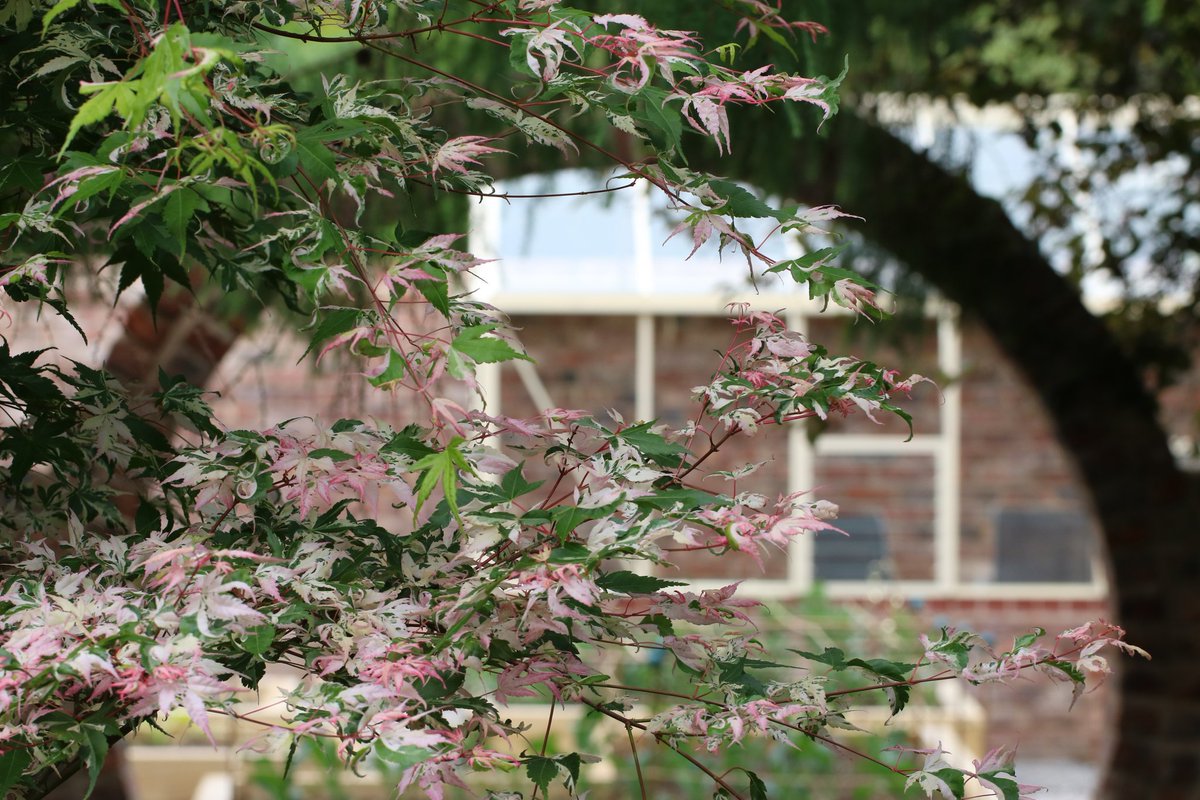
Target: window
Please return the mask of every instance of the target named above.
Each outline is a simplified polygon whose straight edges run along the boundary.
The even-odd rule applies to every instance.
[[[546,407],[581,407],[600,414],[611,408],[626,419],[655,419],[681,426],[691,407],[691,388],[707,381],[730,337],[725,306],[736,299],[766,310],[785,308],[789,326],[832,348],[939,378],[940,389],[921,387],[908,405],[915,421],[913,436],[899,419],[878,426],[859,416],[829,422],[819,431],[793,424],[783,436],[736,438],[720,454],[726,465],[763,461],[752,488],[769,495],[805,490],[840,504],[842,534],[830,533],[795,540],[787,555],[760,566],[743,557],[714,559],[690,554],[678,560],[679,574],[703,587],[743,578],[745,591],[763,596],[795,595],[821,580],[835,593],[860,594],[886,580],[893,590],[918,595],[1023,592],[1100,596],[1104,588],[1084,551],[1095,536],[1085,511],[1065,505],[1075,518],[1050,521],[1012,492],[996,496],[1006,502],[990,528],[977,509],[991,507],[987,473],[970,472],[972,513],[963,515],[963,334],[951,305],[931,302],[923,321],[850,326],[851,315],[833,306],[824,313],[800,291],[779,282],[764,281],[757,292],[747,285],[737,258],[720,262],[708,247],[686,262],[688,246],[657,247],[671,228],[647,191],[640,187],[595,197],[548,198],[513,204],[487,199],[475,206],[471,247],[480,257],[502,258],[500,269],[472,288],[477,296],[509,313],[536,365],[520,362],[480,375],[492,411],[527,417]],[[510,182],[503,189],[522,194],[590,189],[604,182],[578,170]],[[1017,564],[1024,539],[1055,525],[1070,532],[1041,540],[1050,551],[1061,545],[1064,552]],[[980,424],[996,440],[972,445],[985,449],[1020,432],[998,433]],[[798,244],[784,241],[775,246],[799,255]],[[898,354],[901,331],[907,344]]]

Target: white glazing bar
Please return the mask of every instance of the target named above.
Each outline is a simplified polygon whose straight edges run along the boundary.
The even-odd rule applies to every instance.
[[[499,259],[502,218],[502,204],[497,201],[472,202],[469,208],[467,250],[481,259]],[[465,289],[474,293],[476,298],[488,302],[494,302],[493,297],[503,293],[501,264],[492,263],[461,274]]]
[[[468,250],[479,258],[495,259],[499,254],[502,205],[495,201],[473,202],[469,207],[468,232]],[[479,394],[471,394],[471,408],[480,408],[485,405],[490,414],[501,414],[501,381],[500,364],[477,364],[476,379],[479,385]],[[493,302],[492,297],[499,293],[502,274],[497,263],[481,268],[492,280],[484,280],[470,271],[461,273],[462,288],[483,302]]]
[[[962,339],[956,310],[945,304],[938,313],[938,364],[940,372],[946,377],[947,385],[942,387],[943,403],[941,410],[940,445],[935,454],[935,479],[934,496],[935,518],[935,565],[934,575],[936,583],[948,591],[959,587],[961,570],[960,530],[961,474],[961,444],[962,396],[960,379],[962,371]]]
[[[644,313],[662,315],[727,316],[729,305],[736,301],[746,301],[752,309],[772,311],[791,306],[814,312],[820,309],[814,301],[788,293],[702,292],[691,294],[669,294],[663,293],[641,294],[634,292],[592,292],[567,295],[551,292],[497,292],[486,297],[487,301],[512,314],[563,314],[565,303],[569,303],[571,313],[577,315],[634,315]],[[827,314],[848,316],[849,312],[831,304]],[[563,269],[570,268],[564,262]]]
[[[493,415],[501,414],[501,378],[500,365],[483,363],[476,366],[475,376],[479,387],[479,393],[471,393],[468,405],[471,410],[484,410]]]
[[[634,411],[637,421],[654,419],[656,406],[655,355],[655,317],[648,314],[641,314],[635,317],[635,335],[634,372],[635,378]],[[625,563],[625,567],[638,574],[648,575],[654,572],[653,565],[646,561],[639,560]]]
[[[814,453],[803,422],[794,422],[787,426],[787,487],[789,492],[810,491],[814,490],[815,476]],[[796,595],[805,594],[810,590],[814,580],[814,547],[812,534],[794,538],[790,544],[788,554],[787,584]],[[785,317],[789,329],[807,335],[808,331],[807,319],[801,309],[793,307],[788,309]]]
[[[816,440],[815,447],[817,455],[906,456],[936,456],[942,446],[942,436],[938,434],[916,434],[909,440],[902,436],[885,434],[851,434],[825,433]]]
[[[653,256],[650,222],[652,211],[650,196],[651,187],[649,181],[639,181],[631,194],[631,224],[634,259],[633,265],[634,273],[634,289],[638,294],[649,295],[654,291]]]
[[[651,187],[648,181],[639,181],[631,195],[631,223],[634,257],[634,281],[636,294],[642,297],[650,297],[654,291],[653,254],[650,223],[652,211],[650,197]],[[655,412],[655,321],[653,315],[645,312],[637,314],[635,325],[635,417],[639,420],[653,419]]]
[[[634,257],[634,289],[641,311],[635,316],[634,373],[634,415],[638,421],[653,419],[655,413],[655,318],[644,306],[654,293],[653,259],[650,224],[652,210],[650,200],[651,185],[646,181],[640,181],[631,194],[631,227]],[[643,575],[653,573],[652,565],[644,561],[637,561],[632,564],[633,571]]]
[[[869,599],[876,602],[889,597],[916,597],[926,601],[939,599],[964,600],[1102,601],[1109,597],[1104,587],[1088,583],[1005,583],[965,584],[946,590],[935,581],[907,580],[879,581],[829,581],[822,586],[824,596],[835,599]],[[751,578],[739,584],[738,595],[766,600],[790,599],[797,596],[796,588],[790,580],[774,580]],[[699,591],[719,588],[728,584],[731,579],[705,579],[688,581],[688,590]]]
[[[646,314],[636,316],[635,343],[635,415],[638,420],[649,420],[655,416],[655,317]]]

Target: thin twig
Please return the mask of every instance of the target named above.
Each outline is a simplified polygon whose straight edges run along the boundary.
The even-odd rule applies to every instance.
[[[632,731],[634,726],[630,725],[626,725],[626,731],[633,758],[641,796],[642,800],[647,800],[646,788],[637,748]]]

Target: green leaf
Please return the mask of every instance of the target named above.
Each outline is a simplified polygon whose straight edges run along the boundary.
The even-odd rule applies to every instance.
[[[846,659],[843,651],[838,648],[828,647],[820,654],[797,650],[789,651],[811,660],[826,664],[836,671],[841,671],[852,668],[859,668],[877,677],[881,683],[903,683],[907,681],[915,665],[883,659]],[[881,690],[888,696],[889,706],[894,716],[906,706],[911,694],[911,686],[905,685],[887,686]]]
[[[597,586],[607,591],[628,594],[645,594],[655,592],[665,588],[676,586],[685,586],[686,582],[668,580],[646,575],[640,575],[627,570],[618,570],[598,577],[595,581]]]
[[[806,651],[790,649],[789,651],[810,660],[825,664],[837,671],[842,670],[846,668],[844,651],[839,648],[833,647],[826,647],[820,655]]]
[[[72,9],[80,4],[83,0],[60,0],[47,11],[43,17],[43,35],[56,17]]]
[[[427,678],[414,681],[413,685],[420,697],[429,702],[440,701],[455,695],[465,681],[465,673],[461,671],[447,672],[443,671]]]
[[[318,448],[309,452],[309,458],[328,458],[336,462],[351,460],[355,457],[352,454],[342,451],[330,448]]]
[[[745,771],[749,779],[751,800],[768,800],[768,797],[766,785],[758,775],[752,771],[746,770]]]
[[[766,204],[746,189],[733,182],[720,179],[709,180],[708,186],[727,202],[720,210],[737,218],[772,218],[786,223],[794,217],[794,211],[776,209]]]
[[[810,271],[823,266],[846,249],[847,245],[843,244],[812,251],[799,258],[779,261],[770,267],[764,270],[764,273],[774,273],[788,271],[797,283],[805,283],[809,278]]]
[[[275,627],[269,623],[255,627],[248,630],[241,643],[242,648],[247,652],[256,656],[263,656],[274,642],[277,635]]]
[[[13,399],[20,398],[23,402],[44,407],[55,406],[65,403],[66,399],[59,387],[46,373],[54,374],[55,370],[48,366],[35,366],[37,359],[49,349],[12,353],[7,341],[0,336],[0,394]]]
[[[847,667],[857,667],[892,681],[902,681],[907,679],[915,665],[881,659],[862,659],[854,658],[845,662]]]
[[[836,78],[830,78],[826,76],[818,76],[818,79],[824,81],[825,87],[820,98],[825,101],[829,108],[828,117],[837,114],[839,110],[839,96],[838,91],[842,83],[848,74],[849,66],[849,53],[844,56],[843,68]]]
[[[508,503],[519,497],[530,493],[542,485],[545,481],[528,481],[522,473],[522,469],[519,465],[503,475],[500,484],[501,493]]]
[[[440,485],[449,508],[456,519],[460,519],[457,497],[458,469],[474,472],[458,447],[463,441],[463,437],[454,437],[444,450],[426,455],[412,465],[411,471],[423,471],[416,495],[418,512],[436,487]]]
[[[618,438],[634,446],[644,457],[658,464],[673,467],[679,466],[682,460],[682,455],[688,452],[686,447],[678,443],[666,440],[662,435],[653,431],[654,422],[643,422],[620,431]]]
[[[393,436],[391,440],[381,448],[381,453],[394,453],[402,455],[416,461],[437,451],[431,447],[419,436],[420,430],[416,425],[409,425]]]
[[[152,395],[165,414],[177,414],[183,416],[198,430],[216,438],[221,432],[213,423],[213,411],[205,399],[205,391],[198,387],[190,385],[182,375],[168,375],[160,366],[158,378],[161,391]]]
[[[532,361],[529,357],[512,348],[507,342],[497,337],[484,335],[499,327],[493,323],[464,328],[451,343],[451,349],[470,358],[474,363],[497,363],[517,359]]]
[[[142,252],[138,247],[122,247],[114,254],[113,261],[123,261],[118,282],[118,295],[140,278],[145,291],[147,300],[152,312],[156,312],[159,300],[162,294],[164,283],[162,271],[154,259]]]
[[[152,503],[141,500],[135,514],[135,529],[140,537],[147,537],[152,533],[158,529],[161,523],[161,515],[159,509]]]
[[[187,233],[189,224],[197,211],[209,211],[209,206],[205,199],[185,185],[171,192],[163,204],[161,215],[168,231],[178,244],[178,254],[181,258],[186,250]]]
[[[644,626],[653,625],[656,629],[657,634],[663,637],[675,635],[673,623],[669,618],[661,614],[654,614],[642,618],[640,624]]]
[[[550,782],[558,776],[559,766],[554,759],[538,756],[527,756],[523,759],[528,778],[540,789],[543,796],[548,796]]]
[[[342,141],[362,134],[368,131],[367,126],[360,121],[353,119],[342,119],[338,118],[326,121],[307,129],[300,135],[313,142],[321,142]]]
[[[1081,685],[1086,682],[1086,677],[1078,667],[1070,662],[1059,659],[1051,659],[1043,662],[1043,665],[1051,667],[1060,671],[1073,682]]]
[[[883,659],[852,659],[846,662],[846,667],[857,667],[879,677],[882,682],[903,684],[908,678],[914,665],[895,662]],[[893,685],[882,689],[887,697],[890,710],[893,716],[899,713],[906,707],[911,695],[911,685]]]
[[[509,503],[520,497],[530,493],[542,485],[544,481],[528,481],[522,473],[522,469],[519,465],[505,473],[498,484],[485,485],[471,488],[474,494],[492,505]]]
[[[6,796],[8,792],[20,779],[24,771],[31,761],[31,757],[29,751],[25,749],[12,749],[0,755],[0,797]]]
[[[128,83],[116,82],[108,85],[81,105],[69,124],[68,131],[58,155],[61,157],[81,129],[105,119],[112,113],[114,106],[119,109],[129,107],[134,100],[135,90]]]
[[[80,182],[77,189],[68,199],[62,208],[63,213],[69,208],[75,208],[93,196],[100,193],[118,189],[128,177],[122,169],[116,167],[87,178]]]
[[[82,723],[81,728],[85,740],[83,744],[82,753],[88,776],[88,785],[84,795],[85,800],[93,791],[109,749],[108,737],[103,728],[87,723]]]
[[[449,294],[448,282],[444,279],[431,278],[414,280],[413,284],[426,300],[445,317],[450,317]],[[427,266],[423,268],[429,271],[430,267]]]
[[[739,687],[737,694],[741,699],[747,700],[764,697],[768,694],[768,686],[760,679],[746,671],[746,659],[742,658],[735,661],[717,661],[720,683],[728,687]]]
[[[594,560],[594,553],[584,544],[580,542],[570,542],[550,550],[549,561],[556,564],[569,563],[585,563]]]
[[[431,750],[415,746],[408,745],[393,749],[376,740],[374,751],[377,756],[394,770],[399,772],[428,759],[434,754]]]
[[[10,20],[18,32],[23,32],[28,26],[33,17],[33,5],[32,0],[8,0],[0,6],[0,24],[7,24]]]
[[[362,315],[362,310],[354,308],[335,307],[333,308],[320,308],[319,313],[319,321],[310,336],[309,346],[301,357],[302,359],[315,348],[324,341],[351,330],[358,325]]]
[[[1020,792],[1019,785],[1008,772],[987,772],[985,773],[979,773],[978,777],[986,781],[1001,792],[1002,796],[1002,800],[1020,800]]]
[[[286,783],[292,767],[299,744],[299,736],[294,733],[291,737],[283,768],[282,776]]]
[[[963,773],[959,770],[951,768],[944,768],[931,773],[945,782],[949,787],[953,793],[956,800],[963,800],[965,792],[965,779]]]
[[[955,668],[960,671],[966,668],[969,662],[970,653],[975,635],[968,631],[960,631],[951,635],[947,628],[942,628],[942,638],[927,647],[928,651],[940,654],[947,657],[952,661]]]
[[[1037,627],[1031,633],[1020,636],[1015,639],[1012,651],[1014,652],[1030,646],[1039,638],[1045,635],[1045,629]]]
[[[668,152],[676,150],[681,143],[683,128],[682,116],[677,109],[667,108],[668,92],[657,87],[647,86],[640,93],[640,99],[628,113],[644,129],[656,146]]]
[[[446,352],[446,371],[453,377],[460,380],[466,378],[471,372],[469,360],[465,356],[455,349],[451,348]]]
[[[320,137],[307,129],[296,136],[295,151],[298,155],[301,168],[309,179],[318,186],[322,185],[328,180],[336,181],[338,176],[334,154],[325,145],[320,142]]]
[[[572,789],[578,784],[579,773],[582,760],[578,753],[570,753],[556,756],[555,760],[568,774],[565,783],[568,789]]]
[[[385,388],[402,381],[409,372],[408,364],[404,355],[394,350],[388,350],[385,368],[377,374],[370,376],[367,381],[376,388]]]
[[[552,512],[555,519],[555,530],[560,542],[565,542],[570,535],[577,527],[585,522],[606,517],[616,510],[623,500],[618,500],[611,503],[596,507],[558,506]]]
[[[755,44],[757,39],[758,34],[763,35],[773,43],[785,50],[795,59],[796,55],[789,41],[785,38],[783,34],[768,25],[762,25],[760,26],[755,26],[755,33],[748,42],[747,49]]]
[[[665,511],[681,505],[684,510],[694,510],[714,506],[728,506],[733,503],[730,499],[705,492],[701,490],[688,488],[677,488],[656,491],[651,495],[636,498],[632,501],[640,507],[647,507]]]
[[[527,53],[530,42],[534,35],[530,33],[520,33],[513,36],[509,48],[509,56],[508,61],[511,68],[520,74],[527,77],[539,78],[540,76],[530,68],[527,59]]]

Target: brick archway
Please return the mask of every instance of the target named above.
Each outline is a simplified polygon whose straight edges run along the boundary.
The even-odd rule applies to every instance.
[[[881,128],[846,111],[827,124],[827,135],[793,142],[784,121],[734,119],[733,136],[745,161],[733,173],[779,195],[837,203],[865,219],[855,229],[910,267],[984,325],[1039,396],[1080,473],[1104,535],[1118,620],[1134,642],[1154,653],[1154,661],[1123,660],[1114,747],[1102,796],[1107,797],[1200,798],[1200,673],[1195,668],[1198,642],[1195,621],[1200,608],[1199,549],[1200,475],[1181,471],[1173,458],[1152,397],[1102,321],[1086,310],[1077,294],[1011,221],[999,203],[977,194],[965,176],[951,174]],[[718,163],[697,158],[693,165],[717,169]]]

